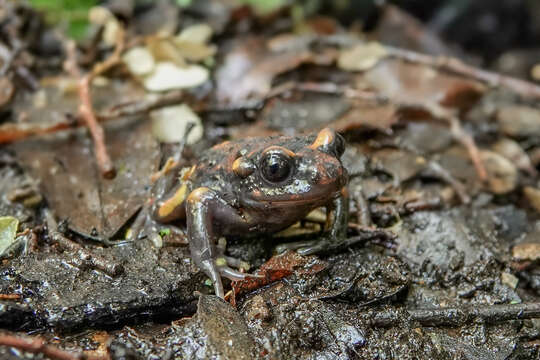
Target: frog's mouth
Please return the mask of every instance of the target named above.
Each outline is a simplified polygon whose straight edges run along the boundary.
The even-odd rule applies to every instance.
[[[257,207],[265,206],[280,207],[303,206],[303,205],[314,206],[322,206],[328,203],[328,202],[341,196],[341,191],[342,187],[328,191],[328,189],[322,189],[317,191],[313,191],[308,195],[297,194],[289,195],[282,195],[278,196],[264,195],[258,191],[252,192],[248,198],[249,199],[248,204]]]

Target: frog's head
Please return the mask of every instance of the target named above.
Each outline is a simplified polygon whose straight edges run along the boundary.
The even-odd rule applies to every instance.
[[[320,206],[327,203],[331,199],[337,197],[347,183],[348,175],[340,160],[345,148],[345,142],[341,135],[330,129],[326,128],[319,132],[316,137],[298,138],[281,137],[269,144],[236,159],[233,164],[233,172],[242,179],[242,196],[244,203],[253,206],[290,207],[301,206],[302,208]]]

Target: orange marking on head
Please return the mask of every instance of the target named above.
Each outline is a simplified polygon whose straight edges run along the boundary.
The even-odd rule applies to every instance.
[[[235,174],[241,178],[245,178],[252,174],[254,172],[255,168],[255,167],[252,162],[244,157],[240,157],[235,160],[234,161],[232,165],[232,169]]]
[[[344,186],[341,190],[341,195],[345,198],[347,198],[349,195],[348,187],[346,186]]]
[[[308,147],[311,149],[316,150],[318,147],[328,145],[332,143],[335,139],[335,135],[334,131],[328,128],[323,128],[319,133],[317,137],[313,143]]]

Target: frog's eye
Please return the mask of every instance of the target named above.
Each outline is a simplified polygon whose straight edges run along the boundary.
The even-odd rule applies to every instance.
[[[261,171],[262,175],[267,181],[275,183],[279,183],[284,181],[288,178],[292,171],[293,166],[291,158],[285,153],[279,150],[272,150],[265,153],[261,161],[260,166]]]

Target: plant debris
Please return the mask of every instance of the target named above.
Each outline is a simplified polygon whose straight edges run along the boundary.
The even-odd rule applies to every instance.
[[[0,2],[0,327],[0,359],[173,359],[194,358],[283,359],[362,359],[385,358],[422,359],[538,359],[540,352],[540,140],[540,87],[537,82],[540,32],[533,21],[540,7],[532,1],[466,3],[458,1],[417,5],[413,2],[295,1],[212,0],[139,2],[121,1],[41,2]],[[204,151],[220,143],[255,136],[314,134],[330,126],[348,141],[341,160],[349,175],[345,246],[307,257],[286,249],[289,242],[308,243],[326,235],[329,220],[320,208],[280,233],[219,239],[220,250],[227,243],[224,261],[234,261],[240,271],[258,275],[239,281],[223,280],[228,303],[213,295],[211,282],[190,258],[189,237],[182,222],[155,228],[159,235],[132,239],[155,202],[156,189],[186,179]],[[242,197],[235,188],[223,195],[234,200]],[[220,171],[231,171],[226,165],[211,164]],[[215,170],[216,182],[228,178]],[[275,216],[265,208],[264,216]]]

